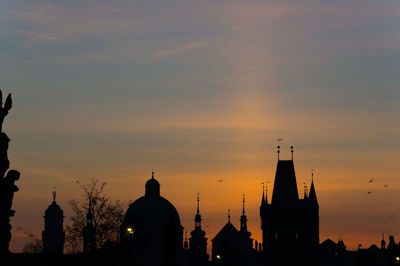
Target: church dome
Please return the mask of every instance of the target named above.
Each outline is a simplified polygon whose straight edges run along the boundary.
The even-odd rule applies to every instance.
[[[133,242],[137,256],[136,258],[138,265],[146,264],[153,265],[160,265],[167,261],[170,261],[177,252],[182,248],[183,242],[183,228],[180,222],[179,214],[174,206],[166,199],[160,195],[160,184],[154,177],[154,172],[152,178],[147,181],[145,195],[139,198],[130,205],[126,213],[121,229],[121,239]]]

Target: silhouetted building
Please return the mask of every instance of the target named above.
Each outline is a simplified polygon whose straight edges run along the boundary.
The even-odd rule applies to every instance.
[[[83,251],[85,254],[92,253],[96,250],[96,231],[94,226],[93,215],[91,204],[89,204],[88,212],[86,218],[87,218],[87,222],[85,228],[84,228],[82,233],[83,237]]]
[[[258,257],[259,253],[253,248],[253,239],[250,239],[251,233],[247,231],[247,218],[244,211],[244,201],[242,215],[240,221],[240,232],[235,227],[230,221],[230,213],[228,213],[228,221],[226,224],[212,240],[212,262],[223,265],[258,265],[257,263],[259,262]]]
[[[63,230],[63,220],[64,218],[63,211],[60,207],[56,202],[56,193],[54,190],[53,195],[53,201],[45,211],[44,220],[44,230],[42,233],[43,252],[46,254],[63,254],[65,238],[65,233]]]
[[[191,236],[189,239],[189,247],[191,260],[192,264],[203,264],[208,261],[209,255],[208,257],[207,250],[207,238],[205,237],[206,233],[206,232],[202,230],[201,225],[202,218],[201,217],[199,209],[199,193],[197,196],[197,212],[195,216],[195,229],[191,232]]]
[[[261,228],[263,232],[263,242],[264,264],[267,265],[318,265],[319,232],[319,208],[312,175],[311,187],[309,193],[305,192],[305,199],[299,199],[294,165],[293,160],[293,147],[291,147],[292,160],[279,160],[280,147],[278,145],[278,160],[271,203],[268,203],[268,198],[266,194],[264,197],[264,190],[260,208],[261,224]]]
[[[183,230],[178,213],[173,205],[166,199],[160,196],[160,184],[154,177],[154,172],[151,178],[147,182],[145,186],[145,196],[138,199],[130,205],[126,213],[121,229],[121,237],[122,243],[129,254],[127,254],[134,265],[176,265],[177,255],[182,251],[183,243]]]

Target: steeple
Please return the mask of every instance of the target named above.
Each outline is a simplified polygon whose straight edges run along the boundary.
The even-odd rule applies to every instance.
[[[228,209],[228,223],[230,223],[230,209]]]
[[[382,230],[382,236],[381,245],[381,249],[384,250],[386,249],[386,243],[384,237],[384,233]]]
[[[242,214],[240,220],[240,231],[247,231],[247,216],[245,214],[245,194],[243,194],[243,201]]]
[[[92,208],[90,200],[89,199],[89,203],[88,212],[86,216],[87,220],[87,223],[82,233],[84,241],[84,245],[83,252],[86,253],[91,253],[95,251],[96,247],[96,231],[94,225]]]
[[[268,202],[268,185],[266,185],[265,188],[265,203],[267,206]]]
[[[263,206],[266,202],[264,190],[265,188],[264,182],[262,182],[262,195],[261,206]]]
[[[195,228],[201,229],[201,216],[199,212],[199,193],[197,193],[197,212],[195,216]]]
[[[311,185],[310,189],[309,198],[312,202],[318,206],[318,202],[315,189],[313,181],[314,173],[313,168],[312,170],[312,178]]]

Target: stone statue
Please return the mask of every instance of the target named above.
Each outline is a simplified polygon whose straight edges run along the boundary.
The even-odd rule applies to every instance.
[[[19,179],[20,175],[18,171],[14,170],[10,170],[7,172],[10,164],[9,162],[7,153],[10,140],[6,134],[2,131],[2,127],[4,120],[12,106],[11,93],[7,96],[4,107],[2,101],[2,94],[0,90],[0,255],[3,256],[9,253],[9,243],[11,239],[11,232],[10,217],[14,216],[15,211],[11,209],[12,205],[12,201],[15,193],[20,189],[15,185],[15,181]]]

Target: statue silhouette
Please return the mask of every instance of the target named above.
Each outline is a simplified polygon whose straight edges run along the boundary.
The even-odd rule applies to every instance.
[[[8,144],[10,140],[6,134],[2,131],[2,127],[4,120],[12,106],[11,93],[7,97],[4,106],[2,100],[2,94],[0,90],[0,255],[3,256],[9,253],[9,243],[11,239],[11,232],[10,217],[14,216],[15,211],[11,209],[12,205],[12,201],[15,193],[20,189],[15,185],[15,181],[19,179],[20,175],[19,171],[13,170],[9,170],[7,174],[10,163],[9,162],[7,153],[8,149]]]

